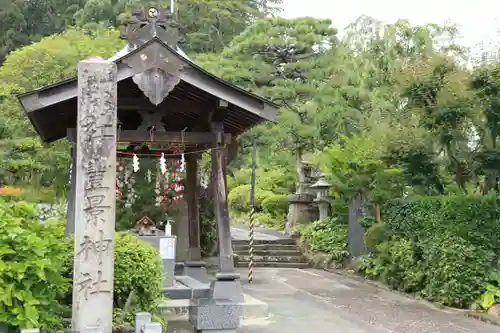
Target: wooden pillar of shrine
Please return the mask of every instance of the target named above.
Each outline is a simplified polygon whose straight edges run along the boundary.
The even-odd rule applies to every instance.
[[[221,100],[216,110],[212,113],[211,122],[211,129],[214,140],[214,147],[211,152],[212,156],[212,174],[214,201],[214,210],[217,227],[219,246],[219,260],[220,264],[219,271],[216,275],[216,281],[212,282],[211,288],[212,292],[212,298],[216,300],[219,299],[230,300],[237,302],[244,300],[239,279],[239,274],[235,272],[232,251],[232,245],[229,214],[227,196],[227,181],[226,170],[227,158],[226,160],[227,150],[224,133],[224,126],[223,121],[228,111],[227,107],[229,103]]]
[[[184,274],[203,282],[208,282],[208,276],[206,270],[206,263],[201,260],[200,225],[199,200],[198,167],[198,162],[199,156],[196,154],[187,154],[185,158],[186,160],[186,173],[185,196],[185,200],[187,205],[189,244],[188,260],[184,264]]]
[[[227,197],[226,155],[226,150],[224,146],[223,126],[223,122],[211,122],[212,130],[215,136],[215,148],[211,151],[212,167],[212,178],[214,182],[214,210],[217,227],[219,244],[220,268],[220,272],[226,273],[230,273],[234,271],[234,266],[232,254],[232,250],[229,215]]]
[[[201,260],[200,237],[200,223],[199,204],[198,199],[199,195],[198,176],[198,156],[194,154],[187,154],[185,158],[186,160],[186,186],[185,188],[186,194],[185,198],[187,203],[189,226],[189,259],[192,261],[197,261]]]
[[[75,184],[76,180],[77,162],[76,158],[77,154],[76,135],[76,130],[72,130],[68,129],[67,138],[72,144],[71,153],[72,158],[69,179],[69,188],[66,219],[65,234],[66,237],[70,237],[70,235],[74,233],[75,229],[75,210],[76,190],[76,186]]]

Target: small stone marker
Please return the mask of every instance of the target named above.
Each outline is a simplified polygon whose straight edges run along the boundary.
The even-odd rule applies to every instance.
[[[176,240],[176,236],[165,236],[159,239],[159,248],[160,256],[162,259],[164,270],[164,287],[166,288],[170,287],[174,285],[175,267],[175,258]]]
[[[40,333],[40,330],[38,329],[25,329],[21,330],[21,333]]]
[[[81,61],[78,65],[78,98],[76,180],[75,217],[75,248],[73,286],[72,332],[79,333],[98,327],[103,332],[108,333],[112,332],[113,291],[115,214],[116,140],[117,112],[117,68],[115,63],[100,59]]]
[[[152,323],[151,322],[151,314],[146,312],[139,312],[141,313],[136,313],[135,318],[135,333],[141,333],[144,326],[144,325]]]

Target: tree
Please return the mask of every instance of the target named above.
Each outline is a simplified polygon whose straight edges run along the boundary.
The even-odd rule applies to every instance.
[[[336,29],[331,28],[331,21],[311,18],[290,19],[276,18],[268,18],[257,22],[249,27],[232,41],[231,46],[223,50],[220,56],[210,54],[197,56],[197,60],[203,66],[240,86],[284,105],[279,114],[279,126],[265,125],[266,135],[258,136],[259,143],[266,142],[267,138],[273,138],[272,149],[285,149],[291,151],[299,163],[305,153],[313,148],[316,128],[312,126],[314,114],[307,108],[301,108],[311,99],[326,74],[320,58],[329,50],[337,45]],[[244,146],[250,146],[249,137],[257,137],[255,133],[243,138]],[[255,130],[263,134],[263,130]]]
[[[257,19],[261,18],[279,11],[279,5],[283,0],[269,0],[265,1],[249,0],[228,0],[224,1],[212,0],[186,0],[177,2],[176,13],[186,39],[182,43],[183,50],[192,54],[220,51],[230,43],[232,39]],[[118,27],[122,25],[130,14],[131,9],[145,4],[140,0],[88,0],[75,14],[76,22],[81,26],[98,23],[113,27]],[[170,8],[170,0],[162,0],[158,2],[165,8]]]
[[[34,131],[21,110],[15,94],[27,91],[56,82],[74,75],[78,61],[94,56],[109,57],[123,45],[123,41],[119,40],[117,31],[101,27],[97,29],[89,30],[72,28],[62,34],[44,38],[39,42],[16,50],[9,55],[0,69],[0,80],[5,83],[0,83],[0,95],[2,99],[0,106],[0,119],[4,118],[9,121],[8,126],[3,127],[0,139],[1,168],[4,170],[2,176],[4,184],[15,185],[30,184],[34,186],[52,186],[63,192],[67,184],[69,165],[69,144],[65,141],[61,141],[51,144],[41,144],[38,138],[34,138]]]
[[[12,51],[17,48],[39,41],[43,37],[62,32],[68,26],[74,23],[73,16],[76,10],[84,4],[85,0],[32,0],[28,1],[16,0],[0,0],[0,27],[3,33],[0,39],[0,64],[4,62],[5,57]]]

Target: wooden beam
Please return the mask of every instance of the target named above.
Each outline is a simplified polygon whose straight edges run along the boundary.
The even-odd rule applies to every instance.
[[[216,104],[214,110],[210,112],[209,117],[209,121],[212,122],[223,122],[224,120],[227,116],[229,112],[229,104],[227,101],[219,99]]]
[[[188,145],[199,144],[209,144],[213,142],[214,134],[209,132],[167,132],[155,131],[152,135],[148,132],[133,130],[123,130],[118,133],[118,137],[117,141],[122,143],[135,142],[139,143],[144,142],[157,142],[176,143]],[[224,139],[227,143],[231,141],[231,134],[224,134]]]
[[[139,98],[130,98],[118,97],[118,109],[122,111],[133,111],[137,110],[152,111],[159,111],[163,110],[167,112],[174,109],[183,109],[181,110],[190,109],[198,109],[207,107],[201,103],[189,100],[177,101],[179,100],[171,99],[167,98],[164,102],[157,106],[156,106],[149,101],[144,99],[143,97]]]

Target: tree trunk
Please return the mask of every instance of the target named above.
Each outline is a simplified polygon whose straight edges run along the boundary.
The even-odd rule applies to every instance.
[[[298,180],[297,193],[301,193],[301,188],[302,184],[306,182],[305,176],[302,165],[303,155],[303,153],[301,149],[297,149],[295,154],[296,156],[296,170],[298,178]]]

